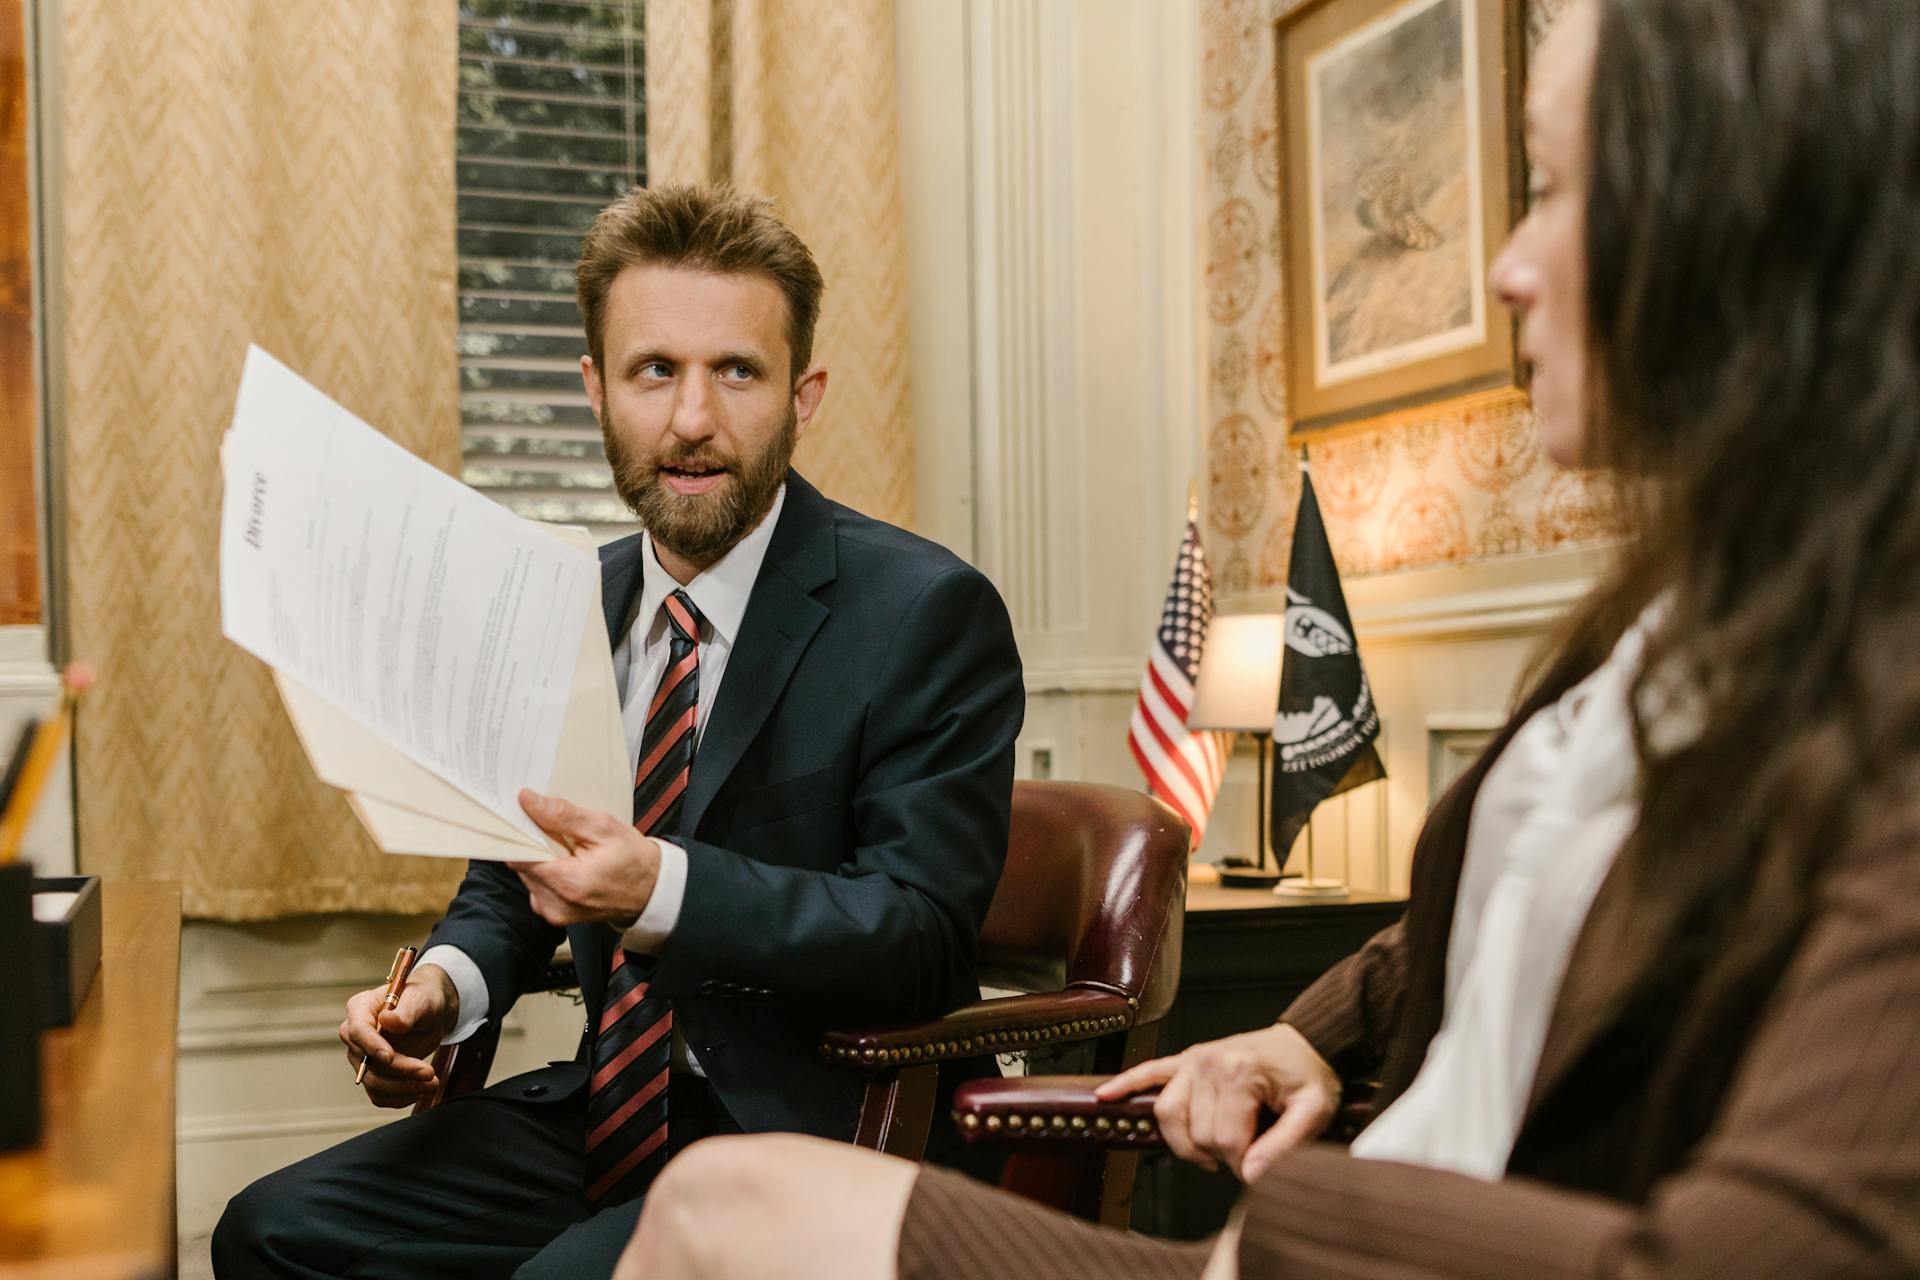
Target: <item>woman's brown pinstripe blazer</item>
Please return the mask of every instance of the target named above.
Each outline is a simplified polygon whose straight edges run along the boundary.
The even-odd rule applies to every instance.
[[[1491,1183],[1433,1170],[1356,1159],[1326,1147],[1288,1155],[1248,1190],[1240,1262],[1247,1280],[1426,1277],[1549,1280],[1565,1277],[1729,1278],[1920,1277],[1920,800],[1839,849],[1814,891],[1810,923],[1783,974],[1740,1044],[1695,1063],[1658,1062],[1663,1044],[1637,1040],[1622,1012],[1629,993],[1658,984],[1662,955],[1600,955],[1583,935],[1561,990],[1507,1181]],[[1416,860],[1412,911],[1304,994],[1283,1016],[1346,1072],[1379,1067],[1387,1100],[1409,1084],[1440,1021],[1440,978],[1460,868],[1459,852]],[[1434,810],[1427,834],[1463,818],[1500,741]],[[1686,1132],[1659,1168],[1644,1169],[1646,1126],[1654,1115],[1679,1116]],[[1659,1090],[1688,1089],[1680,1106]]]

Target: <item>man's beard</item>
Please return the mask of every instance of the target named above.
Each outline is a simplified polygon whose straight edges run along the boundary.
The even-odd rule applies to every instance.
[[[675,555],[701,566],[711,564],[749,533],[766,514],[788,471],[798,438],[797,415],[789,402],[784,423],[761,451],[741,460],[705,446],[676,447],[660,453],[634,456],[621,441],[607,413],[601,415],[603,438],[617,493],[656,542]],[[684,496],[673,492],[660,477],[662,467],[723,467],[728,475],[709,493]]]

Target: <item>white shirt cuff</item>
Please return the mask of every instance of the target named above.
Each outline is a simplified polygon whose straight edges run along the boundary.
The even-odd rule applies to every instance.
[[[655,839],[661,853],[655,888],[647,904],[634,924],[623,933],[622,949],[658,956],[676,928],[684,900],[688,859],[684,848],[671,842]]]
[[[453,946],[442,944],[428,948],[418,959],[417,965],[434,964],[442,968],[453,983],[459,1003],[459,1022],[442,1043],[448,1044],[459,1043],[471,1036],[487,1019],[489,1008],[489,994],[484,980],[477,966],[463,950]]]

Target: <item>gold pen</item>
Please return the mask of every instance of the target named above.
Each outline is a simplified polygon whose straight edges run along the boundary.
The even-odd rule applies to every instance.
[[[394,959],[387,981],[385,994],[381,1010],[391,1010],[397,1007],[398,1002],[418,955],[418,949],[410,944],[401,948]],[[364,1054],[355,1074],[355,1085],[361,1084],[367,1067],[368,1057]],[[378,1016],[376,1011],[376,1030]]]

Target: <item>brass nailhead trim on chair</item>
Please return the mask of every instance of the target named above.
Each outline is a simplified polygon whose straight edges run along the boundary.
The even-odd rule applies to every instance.
[[[979,1052],[1008,1050],[1013,1047],[1046,1044],[1121,1029],[1132,1024],[1132,1012],[1093,1018],[1071,1019],[1040,1027],[1005,1029],[949,1040],[928,1041],[892,1047],[852,1047],[821,1045],[821,1056],[825,1061],[845,1064],[856,1063],[868,1066],[894,1066]],[[1137,1011],[1137,1000],[1128,997],[1129,1011]]]
[[[1014,1114],[1008,1116],[988,1115],[983,1120],[976,1113],[953,1113],[961,1127],[969,1134],[978,1134],[983,1127],[988,1135],[999,1136],[1004,1128],[1007,1136],[1018,1140],[1051,1142],[1095,1138],[1132,1145],[1152,1142],[1156,1138],[1153,1126],[1149,1121],[1099,1116],[1089,1121],[1085,1116],[1060,1114],[1026,1116]]]

